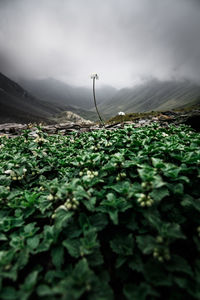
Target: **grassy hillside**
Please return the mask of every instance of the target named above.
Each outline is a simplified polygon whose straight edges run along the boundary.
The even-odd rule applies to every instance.
[[[189,82],[162,82],[154,80],[133,88],[128,88],[120,90],[112,99],[99,105],[99,109],[103,114],[105,113],[111,117],[112,116],[116,115],[119,111],[123,111],[127,113],[145,112],[154,110],[167,110],[190,105],[200,103],[200,86]]]

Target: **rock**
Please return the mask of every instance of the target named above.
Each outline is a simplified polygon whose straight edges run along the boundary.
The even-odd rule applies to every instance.
[[[89,124],[93,124],[94,123],[89,120],[87,120],[78,115],[77,114],[70,111],[65,111],[63,112],[55,118],[56,123],[64,123],[68,122]]]
[[[180,112],[176,114],[168,112],[164,115],[163,113],[156,117],[152,117],[151,119],[140,119],[132,121],[119,122],[114,124],[105,125],[106,130],[115,130],[123,128],[127,125],[131,125],[131,124],[135,127],[142,127],[156,122],[163,127],[167,127],[171,123],[177,124],[177,125],[181,124],[185,124],[189,125],[196,130],[200,131],[200,110],[194,110],[196,111],[184,112],[185,113]],[[103,130],[105,128],[98,125],[93,123],[81,122],[72,122],[68,121],[63,123],[52,125],[47,125],[41,126],[42,130],[48,134],[51,135],[59,133],[63,135],[67,135],[73,132],[79,132],[79,133],[83,132],[92,131]],[[38,134],[38,130],[37,126],[29,124],[6,123],[4,124],[0,124],[0,136],[5,135],[9,137],[13,137],[17,136],[21,134],[23,130],[28,129],[30,130],[29,135],[35,138]]]
[[[189,125],[194,129],[198,131],[200,131],[200,112],[199,114],[195,114],[190,116],[188,116],[184,122],[187,125]]]

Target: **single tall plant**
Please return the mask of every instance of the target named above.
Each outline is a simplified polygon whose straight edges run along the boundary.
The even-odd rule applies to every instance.
[[[102,118],[101,117],[97,107],[96,99],[95,90],[95,80],[98,80],[99,78],[97,73],[93,73],[92,75],[91,73],[91,78],[93,81],[93,94],[94,102],[97,114],[99,118],[100,122],[100,123],[104,128],[104,123]]]

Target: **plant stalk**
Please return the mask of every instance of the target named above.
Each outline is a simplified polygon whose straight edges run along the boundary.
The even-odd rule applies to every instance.
[[[104,126],[102,127],[105,127],[104,123],[102,119],[98,110],[96,101],[95,88],[95,76],[93,79],[93,92],[94,102],[96,110],[97,113],[100,121],[100,124]]]

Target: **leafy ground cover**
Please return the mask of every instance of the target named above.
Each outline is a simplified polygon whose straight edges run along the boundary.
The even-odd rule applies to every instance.
[[[187,126],[160,128],[155,124],[148,127],[134,129],[131,125],[116,131],[101,131],[82,133],[73,133],[69,136],[54,135],[49,137],[39,129],[37,138],[29,136],[29,129],[20,137],[9,139],[3,136],[0,140],[0,288],[0,299],[6,300],[21,299],[87,299],[91,300],[122,299],[134,300],[153,299],[200,299],[200,186],[199,182],[200,172],[200,134],[193,131]]]

